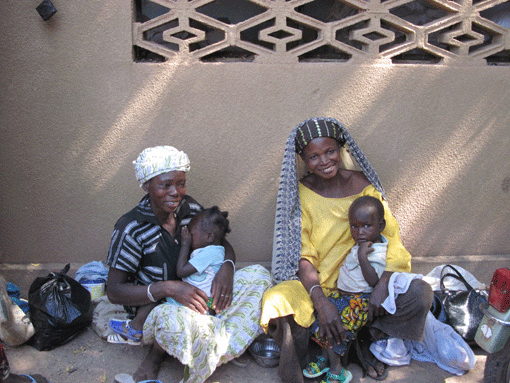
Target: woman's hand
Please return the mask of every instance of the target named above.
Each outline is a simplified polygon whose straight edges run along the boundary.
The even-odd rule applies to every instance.
[[[172,297],[178,302],[196,312],[203,314],[207,314],[208,310],[207,304],[208,300],[207,294],[200,289],[185,282],[171,281],[173,285],[174,283]]]
[[[318,314],[319,328],[319,334],[322,339],[326,335],[330,345],[334,343],[339,343],[345,335],[345,330],[342,324],[342,321],[337,309],[324,294],[320,284],[320,282],[316,268],[307,259],[301,259],[299,265],[298,275],[304,287],[308,292],[315,308]]]
[[[231,262],[224,262],[220,269],[213,280],[211,288],[211,295],[213,299],[213,308],[218,313],[230,307],[233,297],[233,287],[234,267]]]
[[[342,319],[333,303],[330,302],[329,299],[325,298],[320,300],[318,304],[315,305],[318,315],[319,327],[319,334],[321,338],[327,337],[330,348],[335,343],[340,343],[341,340],[345,340],[345,329],[342,323]]]

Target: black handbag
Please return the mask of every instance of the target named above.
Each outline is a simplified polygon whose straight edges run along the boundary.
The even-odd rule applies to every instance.
[[[449,324],[460,335],[467,341],[473,341],[478,327],[483,316],[483,313],[480,304],[487,304],[488,300],[488,294],[487,290],[475,289],[469,284],[458,270],[453,265],[445,265],[442,270],[441,275],[440,286],[441,290],[434,292],[434,299],[436,304],[442,303],[442,307],[437,308],[437,309],[445,323]],[[467,290],[450,290],[445,288],[444,279],[450,277],[459,280],[466,286]]]

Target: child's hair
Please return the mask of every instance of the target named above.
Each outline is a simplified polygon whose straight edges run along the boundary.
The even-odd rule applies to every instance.
[[[197,218],[202,218],[202,224],[204,228],[212,230],[220,239],[230,232],[229,221],[227,218],[228,216],[228,212],[221,212],[217,205],[210,208],[204,209],[197,214]]]
[[[370,206],[375,208],[379,219],[384,219],[384,207],[381,201],[375,197],[369,196],[362,196],[354,200],[349,209],[349,219],[353,212],[358,209],[362,207],[370,207]]]

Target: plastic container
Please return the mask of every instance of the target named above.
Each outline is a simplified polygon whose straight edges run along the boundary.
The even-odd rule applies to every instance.
[[[504,346],[510,335],[510,309],[503,313],[500,312],[493,307],[489,305],[488,308],[484,309],[484,315],[477,330],[475,337],[476,343],[487,352],[492,353],[500,351]]]
[[[88,281],[80,283],[90,292],[92,300],[101,297],[105,295],[105,283],[99,282],[89,282]]]

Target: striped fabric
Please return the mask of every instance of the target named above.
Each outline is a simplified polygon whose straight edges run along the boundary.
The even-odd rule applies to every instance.
[[[150,206],[149,198],[147,194],[135,208],[120,218],[115,225],[111,240],[111,243],[106,263],[111,267],[127,272],[132,275],[133,283],[140,285],[145,285],[162,280],[177,280],[176,266],[180,248],[180,230],[176,231],[176,236],[172,237],[167,231],[162,229]],[[178,225],[183,226],[188,224],[192,216],[202,210],[202,206],[189,196],[185,196],[176,213]]]

